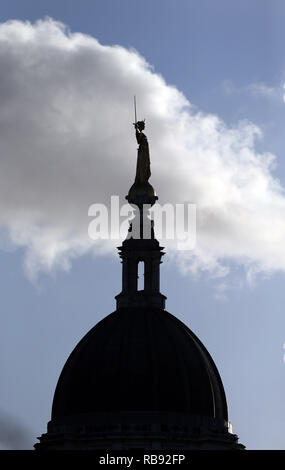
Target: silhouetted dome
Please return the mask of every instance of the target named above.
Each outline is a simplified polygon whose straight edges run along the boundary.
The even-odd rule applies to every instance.
[[[52,420],[60,418],[106,411],[154,411],[179,412],[227,421],[227,406],[223,386],[218,372],[208,352],[191,330],[174,316],[162,309],[121,308],[112,313],[96,325],[78,344],[65,364],[57,385],[53,403]]]

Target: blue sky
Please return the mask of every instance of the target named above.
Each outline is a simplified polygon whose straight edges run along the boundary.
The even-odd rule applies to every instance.
[[[283,44],[285,4],[281,1],[194,1],[146,0],[142,2],[121,0],[117,1],[68,1],[11,1],[1,4],[0,23],[13,19],[34,22],[47,16],[66,24],[71,31],[90,35],[106,46],[117,44],[127,49],[134,48],[153,68],[153,73],[162,75],[167,85],[173,85],[191,102],[194,110],[208,116],[217,115],[229,129],[238,129],[241,121],[254,123],[264,134],[255,144],[254,154],[268,152],[275,155],[275,164],[269,171],[271,176],[285,188],[285,166],[283,156],[283,132],[285,104],[283,98],[285,77]],[[161,268],[161,291],[168,297],[166,309],[180,318],[199,336],[215,360],[226,390],[230,419],[241,442],[251,449],[285,449],[283,428],[285,415],[284,400],[285,373],[284,284],[283,260],[282,244],[278,238],[279,224],[267,215],[272,213],[270,202],[276,194],[270,193],[263,209],[269,244],[278,246],[275,252],[262,245],[259,237],[262,224],[257,213],[247,238],[253,239],[250,246],[240,242],[243,234],[237,234],[227,252],[222,254],[219,244],[212,253],[216,261],[227,257],[228,274],[223,277],[200,264],[197,273],[190,269],[185,273],[167,254]],[[30,241],[40,244],[49,243],[51,235],[46,239],[41,235],[37,243],[36,236],[4,235],[7,226],[3,223],[0,257],[1,283],[1,355],[0,368],[3,384],[0,397],[0,415],[6,429],[11,428],[8,436],[1,430],[2,448],[31,448],[49,420],[53,394],[58,377],[66,359],[80,338],[103,317],[115,309],[114,296],[120,291],[121,267],[115,250],[93,253],[78,250],[68,269],[40,269],[36,279],[29,278],[25,263]],[[20,125],[0,112],[2,127],[2,146],[20,164],[22,146],[29,146],[28,122]],[[18,218],[11,194],[22,191],[26,214],[30,208],[23,180],[11,178],[6,204]],[[107,165],[105,196],[115,194],[116,188],[124,195],[132,182],[132,168],[110,187]],[[164,138],[150,107],[146,117],[151,138],[151,153],[155,161],[156,137]],[[43,146],[61,156],[56,140],[49,141],[51,134],[43,134],[35,149],[46,152]],[[249,252],[254,249],[256,235],[258,248],[254,256],[254,267],[258,264],[257,274],[251,283],[247,281],[248,267],[251,262]],[[154,163],[152,181],[157,180],[162,188],[158,195],[165,198],[163,179],[157,179],[162,162],[170,163],[162,153],[160,162]],[[78,166],[73,180],[75,199],[80,194],[81,174]],[[16,146],[9,142],[5,125],[22,138]],[[137,148],[130,128],[125,131],[130,134],[130,141],[126,140],[126,149],[133,147],[134,156]],[[93,183],[88,193],[97,197],[96,188],[99,184],[94,171]],[[52,210],[56,203],[52,198],[47,212],[51,218],[59,215]],[[33,183],[45,177],[38,166],[33,177]],[[113,144],[111,131],[103,142],[106,147]],[[59,179],[56,195],[60,199],[64,191]],[[27,75],[23,74],[23,90],[28,88]],[[13,107],[23,99],[13,94]],[[73,120],[75,129],[81,118],[74,114]],[[195,195],[191,190],[192,179],[188,197],[195,201]],[[0,72],[0,90],[6,82]],[[92,69],[86,87],[93,83]],[[246,186],[243,197],[250,197],[250,191]],[[280,225],[284,215],[280,201]],[[207,240],[215,245],[216,241],[212,234]],[[127,93],[132,101],[133,90],[131,86]],[[43,256],[38,247],[33,256]],[[55,78],[52,90],[56,93],[57,82]],[[115,124],[120,112],[114,111]],[[20,225],[21,234],[29,229]],[[124,138],[118,151],[124,150]],[[27,69],[24,56],[22,70]],[[60,64],[53,74],[59,74]],[[107,115],[111,127],[116,127]],[[72,218],[72,214],[66,218],[68,224]],[[235,251],[234,240],[240,247]],[[167,177],[175,176],[172,170]],[[281,202],[281,189],[278,194]]]

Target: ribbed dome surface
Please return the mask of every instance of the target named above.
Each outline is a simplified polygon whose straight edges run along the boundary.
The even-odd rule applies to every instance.
[[[217,418],[227,421],[227,406],[223,386],[215,365],[208,352],[195,335],[181,322],[171,314],[161,309],[122,308],[112,313],[96,325],[78,344],[66,362],[58,382],[53,402],[52,419],[86,413],[109,411],[163,411],[186,412],[195,415]]]

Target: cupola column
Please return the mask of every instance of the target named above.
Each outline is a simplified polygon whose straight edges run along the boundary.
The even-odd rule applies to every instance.
[[[118,248],[122,263],[122,292],[116,296],[117,304],[117,308],[131,306],[155,306],[159,308],[165,308],[165,301],[166,297],[160,293],[160,265],[163,254],[162,248],[156,239],[149,240],[129,238],[123,242],[122,246]],[[138,290],[138,264],[141,260],[144,264],[144,282],[142,290]]]

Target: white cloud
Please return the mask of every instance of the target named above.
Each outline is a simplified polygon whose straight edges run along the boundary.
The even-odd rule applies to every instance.
[[[231,80],[224,80],[222,85],[224,92],[228,95],[243,95],[252,97],[255,99],[264,99],[272,103],[282,105],[283,97],[283,83],[279,83],[278,85],[274,86],[270,86],[264,83],[260,82],[252,83],[248,85],[240,87],[235,86]]]
[[[233,261],[245,267],[248,272],[285,270],[285,199],[283,189],[271,173],[274,155],[258,153],[255,147],[256,139],[261,138],[261,131],[251,122],[242,122],[235,128],[229,127],[216,116],[194,111],[182,93],[165,83],[136,51],[117,46],[104,46],[90,36],[69,33],[61,24],[49,19],[34,24],[12,21],[0,25],[0,226],[9,233],[10,241],[15,245],[26,249],[25,265],[31,278],[41,270],[51,271],[58,267],[69,269],[71,259],[89,251],[97,253],[114,248],[118,243],[98,244],[88,238],[88,207],[95,202],[109,202],[111,194],[119,194],[123,201],[134,178],[136,161],[136,145],[132,125],[133,119],[132,96],[137,94],[139,118],[146,118],[152,165],[152,183],[158,192],[161,203],[191,201],[197,204],[198,219],[197,248],[194,252],[181,252],[176,256],[185,272],[209,271],[212,275],[225,276],[229,271],[228,262]]]
[[[270,87],[263,83],[254,83],[248,86],[248,90],[254,95],[258,97],[261,96],[268,98],[273,98],[276,92],[276,90],[274,87]]]

